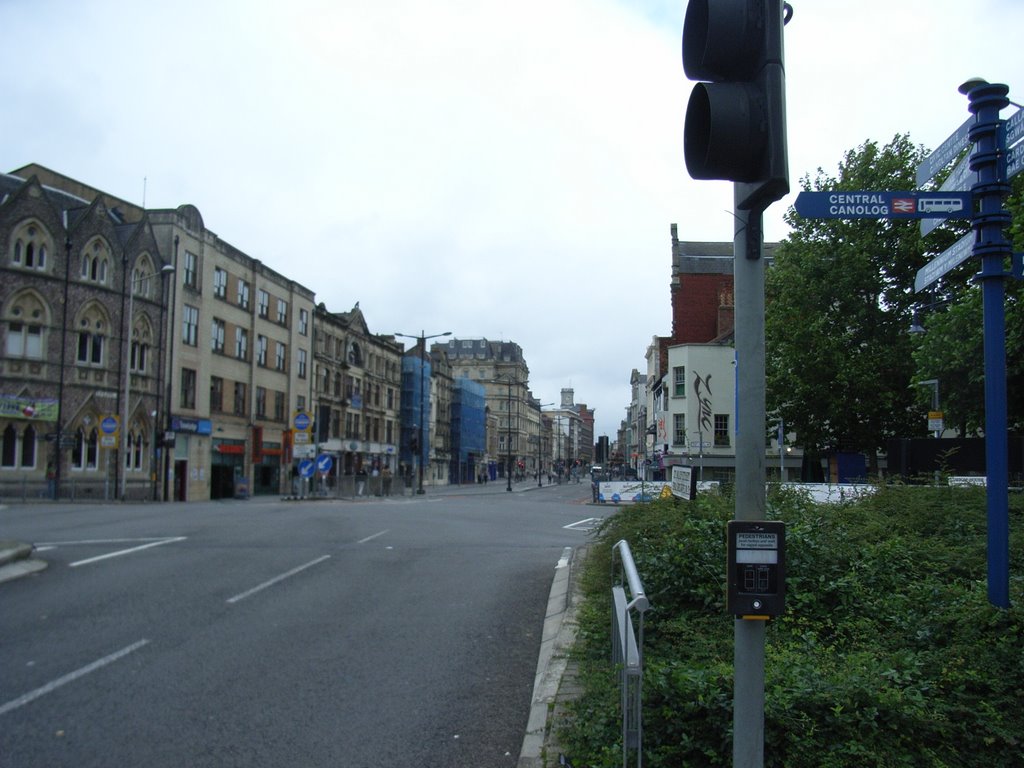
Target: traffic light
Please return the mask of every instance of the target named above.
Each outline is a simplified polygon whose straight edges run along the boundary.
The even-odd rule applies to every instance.
[[[683,67],[688,78],[701,81],[694,86],[688,102],[684,128],[684,153],[688,173],[695,179],[723,179],[739,183],[739,208],[762,210],[789,192],[787,148],[783,40],[784,13],[791,13],[791,8],[781,0],[689,0],[685,15],[682,46]]]

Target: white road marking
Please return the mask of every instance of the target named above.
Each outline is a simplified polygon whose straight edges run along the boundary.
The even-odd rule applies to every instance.
[[[76,567],[116,557],[159,546],[170,543],[173,543],[185,540],[187,537],[182,536],[153,540],[149,543],[128,549],[120,550],[90,558],[70,563],[69,567]],[[104,543],[102,542],[91,542],[94,543]]]
[[[582,530],[587,531],[594,527],[595,524],[600,522],[602,518],[589,517],[564,526],[563,527],[564,529],[573,530]]]
[[[363,544],[368,542],[374,539],[389,533],[389,530],[384,530],[379,532],[358,541],[357,544]]]
[[[162,536],[164,537],[149,537],[127,538],[105,539],[74,540],[68,541],[38,542],[35,546],[49,546],[54,547],[80,545],[111,544],[164,541],[171,537]]]
[[[149,639],[143,639],[124,648],[57,679],[18,698],[8,702],[0,706],[0,715],[19,708],[42,696],[51,692],[62,686],[101,668],[135,651],[149,643]]]
[[[277,583],[319,563],[329,559],[332,555],[326,555],[293,569],[255,587],[228,599],[226,602],[230,604],[236,603],[261,591]]]

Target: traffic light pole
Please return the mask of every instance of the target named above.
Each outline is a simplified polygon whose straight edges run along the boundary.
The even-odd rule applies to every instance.
[[[764,430],[766,404],[765,389],[764,274],[762,223],[763,209],[743,210],[738,207],[745,192],[741,184],[735,184],[734,289],[737,408],[735,428],[736,452],[735,520],[764,520],[766,508]],[[765,647],[766,625],[765,619],[735,618],[734,623],[734,679],[733,768],[762,768],[764,756]]]

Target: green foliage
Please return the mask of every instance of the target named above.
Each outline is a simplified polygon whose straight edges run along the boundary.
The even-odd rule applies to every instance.
[[[860,451],[872,456],[892,437],[924,432],[911,385],[914,370],[911,339],[907,333],[912,316],[914,274],[929,260],[916,222],[886,220],[830,220],[804,219],[791,210],[785,219],[794,229],[776,251],[774,265],[766,274],[766,379],[769,410],[777,410],[807,451],[816,453],[835,449]],[[923,149],[913,146],[907,136],[897,136],[884,148],[871,141],[847,153],[835,178],[819,169],[813,183],[808,176],[801,181],[805,190],[913,189],[916,164],[923,158]]]
[[[1024,711],[1019,705],[1024,662],[1024,497],[1011,497],[1011,609],[1003,612],[988,605],[986,586],[986,510],[984,489],[889,486],[866,498],[838,505],[818,506],[796,492],[773,492],[769,502],[773,517],[787,522],[787,612],[768,625],[766,648],[765,765],[792,768],[862,768],[866,766],[984,766],[1024,764]],[[622,764],[617,680],[610,664],[609,609],[613,543],[627,539],[651,603],[645,623],[644,764],[648,766],[731,766],[733,618],[724,613],[725,524],[733,515],[732,499],[708,496],[689,504],[662,501],[625,508],[607,521],[592,546],[581,579],[587,597],[580,611],[577,656],[585,691],[560,739],[575,764],[601,768]]]

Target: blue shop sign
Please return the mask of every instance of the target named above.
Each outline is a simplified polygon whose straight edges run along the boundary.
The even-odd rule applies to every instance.
[[[171,429],[173,432],[189,434],[208,435],[212,435],[212,421],[208,419],[197,419],[178,417],[172,417],[171,424]]]

